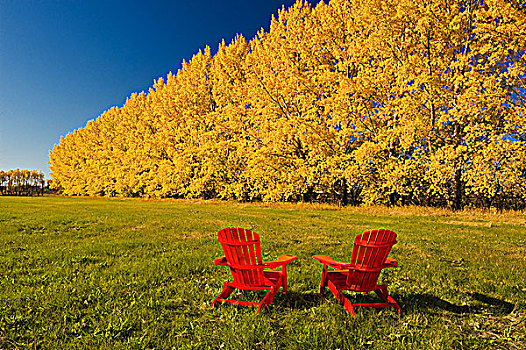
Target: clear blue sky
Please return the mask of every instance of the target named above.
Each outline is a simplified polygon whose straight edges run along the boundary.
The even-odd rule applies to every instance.
[[[107,0],[0,0],[0,171],[18,168],[41,170],[48,176],[49,151],[62,135],[84,126],[88,120],[93,119],[112,106],[122,106],[130,93],[145,91],[153,84],[153,80],[179,70],[183,59],[187,60],[207,45],[215,51],[223,38],[228,44],[237,33],[243,34],[247,40],[252,39],[261,27],[268,31],[271,16],[284,4],[287,9],[295,0],[165,0],[117,1]]]

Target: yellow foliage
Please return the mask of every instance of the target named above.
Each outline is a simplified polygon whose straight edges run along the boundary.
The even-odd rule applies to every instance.
[[[298,0],[291,8],[283,8],[271,20],[269,32],[261,31],[249,42],[239,35],[229,44],[222,42],[214,56],[208,47],[200,51],[175,74],[157,80],[147,93],[133,94],[121,108],[113,108],[61,140],[50,153],[53,186],[68,195],[87,195],[206,198],[277,201],[340,200],[344,203],[449,205],[458,208],[469,202],[478,206],[497,205],[509,199],[524,201],[523,189],[526,175],[525,133],[526,117],[526,16],[516,3],[503,0],[478,1],[368,0],[357,2],[342,0],[320,1],[314,8],[303,0]]]

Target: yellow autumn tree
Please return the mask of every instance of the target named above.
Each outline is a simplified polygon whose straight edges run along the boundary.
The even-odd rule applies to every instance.
[[[298,0],[291,8],[283,8],[271,19],[269,32],[262,31],[248,43],[240,34],[229,44],[221,43],[215,56],[208,48],[200,51],[175,74],[157,80],[148,92],[132,95],[122,107],[111,109],[86,125],[62,138],[50,153],[53,186],[68,195],[107,195],[159,197],[193,197],[272,201],[315,200],[399,205],[412,204],[460,207],[465,205],[523,207],[526,197],[522,192],[526,179],[525,125],[526,17],[523,2],[500,0],[479,1],[367,0],[358,2],[346,0],[319,1],[313,8],[307,1]]]
[[[524,102],[520,100],[524,66],[525,28],[524,13],[514,8],[506,1],[468,1],[422,2],[400,1],[385,9],[382,14],[390,17],[375,23],[390,23],[376,30],[385,40],[384,55],[379,63],[385,73],[377,75],[382,86],[390,86],[388,98],[379,103],[379,114],[390,116],[387,122],[393,125],[384,129],[385,148],[391,158],[395,154],[402,174],[406,173],[407,159],[412,160],[422,170],[415,173],[422,181],[410,177],[411,189],[417,197],[423,198],[421,191],[447,201],[455,208],[463,206],[463,198],[470,193],[470,183],[480,183],[482,179],[472,180],[481,174],[476,155],[485,149],[499,149],[509,155],[508,147],[500,147],[511,141],[507,138],[522,132],[516,127],[524,124]],[[400,195],[398,187],[392,186],[385,192]],[[397,166],[389,169],[389,173],[397,173]],[[374,40],[371,45],[378,47],[380,41]],[[497,167],[487,172],[500,172]],[[517,139],[516,147],[523,148]],[[428,185],[433,190],[425,190]],[[388,82],[384,77],[391,77]]]
[[[349,139],[348,128],[337,120],[327,101],[337,92],[332,80],[323,74],[334,70],[335,57],[328,48],[336,39],[328,35],[331,24],[323,22],[322,8],[326,6],[322,2],[313,10],[307,2],[299,1],[288,10],[282,9],[271,22],[269,34],[261,32],[258,38],[253,40],[251,52],[247,57],[249,72],[247,103],[253,133],[250,137],[253,153],[248,169],[250,178],[256,183],[256,187],[266,200],[310,200],[317,194],[327,195],[333,191],[335,183],[342,179],[342,169],[346,163],[339,157],[342,147],[346,149]]]
[[[207,117],[212,123],[209,131],[205,135],[205,142],[210,146],[209,157],[211,179],[214,184],[214,192],[217,197],[225,199],[234,199],[247,200],[254,197],[254,189],[250,186],[247,175],[247,163],[250,156],[247,139],[248,135],[247,130],[252,127],[247,111],[249,107],[247,103],[248,87],[247,88],[248,73],[246,62],[246,58],[249,52],[250,46],[243,36],[239,35],[227,46],[224,41],[220,44],[211,64],[210,76],[212,89],[211,91],[214,107]]]

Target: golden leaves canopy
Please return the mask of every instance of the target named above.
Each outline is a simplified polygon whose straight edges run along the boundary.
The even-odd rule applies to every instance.
[[[289,9],[282,8],[271,20],[269,32],[261,31],[249,42],[239,34],[230,44],[221,43],[214,55],[208,47],[201,50],[176,73],[157,80],[148,92],[132,95],[122,107],[111,109],[60,140],[50,153],[52,186],[67,195],[96,195],[193,198],[197,197],[264,201],[314,200],[359,203],[445,205],[459,208],[468,203],[481,206],[525,204],[526,151],[525,144],[526,92],[526,7],[522,1],[491,0],[477,1],[341,0],[321,1],[314,7],[300,0]]]

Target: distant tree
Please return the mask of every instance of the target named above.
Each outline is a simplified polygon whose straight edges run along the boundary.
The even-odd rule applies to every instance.
[[[17,169],[13,170],[5,171],[0,170],[0,195],[43,195],[45,186],[44,175],[41,171],[33,170],[24,170]]]

